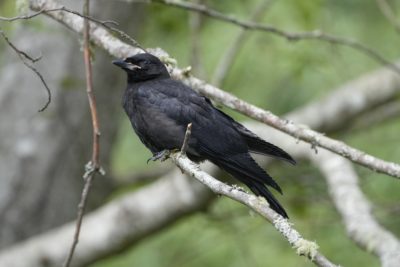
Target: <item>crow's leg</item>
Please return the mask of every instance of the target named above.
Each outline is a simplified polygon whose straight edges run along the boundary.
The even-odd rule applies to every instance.
[[[147,164],[150,160],[153,161],[158,161],[156,160],[164,161],[168,158],[171,152],[169,152],[171,151],[166,149],[161,151],[160,151],[153,154],[153,157],[152,157],[147,160]]]

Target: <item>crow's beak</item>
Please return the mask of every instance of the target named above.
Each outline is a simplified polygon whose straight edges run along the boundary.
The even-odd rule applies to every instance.
[[[113,60],[112,63],[117,66],[121,67],[121,68],[125,66],[125,64],[126,64],[124,60],[119,59],[117,60]]]
[[[141,69],[141,67],[132,63],[124,61],[125,60],[120,59],[112,61],[113,64],[120,67],[124,69],[133,70],[137,69]]]

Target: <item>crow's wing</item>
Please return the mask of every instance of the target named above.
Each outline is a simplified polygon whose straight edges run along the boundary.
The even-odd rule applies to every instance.
[[[279,185],[254,161],[248,153],[248,146],[242,132],[245,132],[246,128],[239,128],[240,124],[236,122],[231,118],[212,106],[209,100],[179,82],[171,80],[148,82],[138,90],[137,103],[139,110],[147,124],[146,129],[153,143],[163,149],[181,148],[188,123],[192,123],[192,132],[189,142],[188,153],[207,159],[220,167],[248,186],[255,194],[264,196],[271,205],[271,207],[283,216],[287,217],[286,213],[279,203],[264,185],[268,185],[281,192]]]
[[[237,122],[232,118],[228,115],[217,109],[222,115],[226,117],[226,119],[230,121],[241,135],[247,144],[250,151],[256,153],[271,156],[283,160],[287,161],[295,165],[296,161],[286,152],[282,149],[262,139],[241,124]]]
[[[241,153],[247,151],[246,145],[238,132],[227,119],[216,110],[208,100],[180,82],[169,79],[148,82],[137,89],[136,103],[141,119],[149,137],[157,146],[168,149],[179,148],[182,144],[187,125],[192,122],[192,133],[189,146],[199,152],[201,147],[205,147],[205,151],[221,155]]]

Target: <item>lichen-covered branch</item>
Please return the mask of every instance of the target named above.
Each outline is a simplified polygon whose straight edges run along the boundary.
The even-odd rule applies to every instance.
[[[182,170],[192,176],[211,189],[216,194],[226,196],[245,205],[253,210],[272,223],[277,230],[286,238],[299,255],[305,256],[308,258],[318,266],[329,267],[338,266],[331,262],[322,254],[318,250],[318,245],[314,242],[309,241],[303,238],[298,231],[293,228],[292,224],[270,208],[268,203],[264,199],[245,192],[236,187],[232,187],[214,178],[204,171],[200,170],[199,166],[191,161],[184,155],[180,153],[171,154],[172,161]]]

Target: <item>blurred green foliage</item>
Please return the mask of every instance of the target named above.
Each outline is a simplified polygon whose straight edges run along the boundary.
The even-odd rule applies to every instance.
[[[206,211],[181,220],[172,226],[144,240],[127,251],[91,265],[93,267],[126,267],[131,266],[152,267],[159,266],[212,267],[229,266],[233,267],[252,266],[313,266],[308,260],[297,256],[288,244],[272,226],[240,205],[224,198],[220,198]],[[268,33],[252,32],[246,39],[243,49],[238,54],[222,88],[249,102],[279,114],[283,114],[325,95],[347,81],[381,66],[365,55],[352,49],[319,41],[305,41],[291,42]],[[287,209],[295,226],[306,238],[317,241],[323,253],[334,262],[343,266],[380,266],[377,259],[359,248],[348,239],[340,218],[331,202],[323,177],[307,162],[301,162],[294,168],[281,163],[271,166],[269,171],[281,185],[286,193],[278,198]],[[399,55],[400,36],[381,14],[374,1],[294,0],[290,1],[274,1],[261,21],[289,31],[308,31],[317,29],[340,36],[353,38],[378,51],[388,59],[395,60]],[[161,5],[151,5],[146,9],[141,34],[133,37],[146,47],[161,47],[177,59],[181,67],[189,65],[190,50],[190,31],[188,27],[189,12]],[[372,202],[375,214],[381,223],[396,234],[400,236],[400,184],[391,178],[357,166],[361,187]],[[333,136],[376,156],[392,161],[400,157],[399,139],[400,121],[396,119],[353,132],[337,133]],[[121,128],[118,144],[113,152],[113,174],[123,175],[155,167],[154,163],[146,165],[145,161],[151,155],[134,134],[128,121],[121,111]],[[203,62],[209,80],[222,54],[231,43],[238,31],[238,27],[205,17],[200,36]],[[208,5],[225,13],[245,19],[260,0],[207,0]],[[0,1],[1,16],[11,16],[12,1]],[[246,118],[225,108],[224,110],[241,121]],[[392,6],[399,15],[400,5],[392,1]],[[66,80],[64,86],[68,87],[70,80]]]

